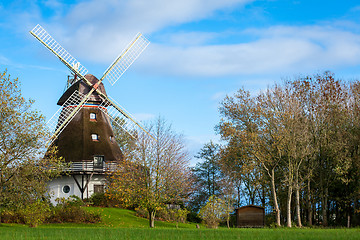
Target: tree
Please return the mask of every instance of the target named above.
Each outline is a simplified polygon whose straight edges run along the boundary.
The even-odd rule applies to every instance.
[[[271,202],[275,210],[277,226],[281,224],[280,212],[286,212],[287,227],[291,227],[292,221],[296,220],[298,226],[302,227],[302,219],[307,217],[309,226],[313,224],[314,210],[320,210],[321,214],[316,214],[316,222],[327,227],[329,219],[333,223],[342,224],[346,218],[347,226],[350,226],[351,215],[359,217],[356,210],[360,207],[359,194],[359,141],[360,137],[359,116],[359,82],[355,81],[351,84],[335,79],[334,74],[327,72],[323,73],[287,81],[281,85],[277,84],[254,96],[244,90],[240,90],[233,96],[225,98],[219,109],[223,118],[217,128],[221,136],[227,143],[221,153],[221,163],[229,174],[245,184],[245,172],[247,176],[254,176],[256,180],[263,183],[258,185],[263,189],[267,187],[271,188],[272,198]],[[301,211],[303,199],[306,204],[307,211]],[[254,195],[249,191],[250,198]],[[267,179],[261,177],[267,175]],[[259,167],[263,170],[258,171]]]
[[[55,157],[55,150],[51,149],[47,158],[43,158],[45,151],[45,142],[48,136],[44,121],[44,117],[37,111],[31,108],[33,101],[24,99],[21,94],[19,79],[11,79],[5,70],[0,76],[0,187],[0,208],[23,208],[30,204],[37,204],[39,200],[45,200],[47,193],[46,183],[53,177],[57,176],[60,171],[61,159]]]
[[[144,133],[139,133],[135,149],[132,155],[122,164],[117,172],[111,176],[107,192],[107,196],[121,201],[124,206],[137,206],[146,209],[149,215],[149,223],[150,227],[154,227],[154,222],[157,210],[161,209],[168,203],[175,203],[183,201],[187,198],[191,183],[190,178],[190,171],[188,166],[189,160],[189,156],[186,150],[182,135],[177,134],[171,129],[171,125],[167,124],[161,117],[148,124],[147,128],[153,135],[156,141]]]
[[[224,176],[221,181],[222,194],[221,198],[224,202],[224,217],[226,221],[228,229],[229,227],[230,229],[230,214],[234,211],[235,195],[234,197],[235,193],[234,181],[228,176]]]
[[[194,190],[192,194],[192,198],[189,204],[194,211],[198,211],[212,195],[218,196],[221,195],[221,188],[220,184],[221,178],[221,171],[219,163],[219,158],[220,146],[211,141],[204,145],[199,152],[195,157],[204,161],[198,162],[192,170],[193,175],[194,179]]]
[[[352,122],[349,112],[349,94],[344,83],[334,78],[334,74],[326,71],[325,73],[298,79],[292,82],[291,86],[294,90],[305,115],[307,124],[308,134],[310,137],[311,151],[308,158],[313,160],[312,166],[316,167],[316,174],[312,176],[320,194],[322,211],[322,225],[328,226],[328,205],[329,189],[333,184],[338,175],[340,169],[346,173],[349,168],[350,164],[348,140],[351,135],[346,126]]]
[[[227,206],[225,202],[221,199],[213,195],[212,197],[211,195],[206,204],[206,205],[201,208],[199,214],[200,216],[204,221],[208,228],[217,228],[220,222],[227,214]]]
[[[281,134],[280,125],[276,121],[280,120],[273,110],[277,107],[276,103],[272,104],[268,103],[268,98],[271,94],[270,91],[257,97],[252,97],[248,91],[240,89],[233,97],[226,96],[219,109],[223,118],[217,128],[217,129],[223,140],[227,141],[229,151],[237,151],[240,158],[244,162],[239,164],[241,166],[255,164],[263,169],[264,173],[267,174],[270,180],[270,187],[273,198],[273,204],[275,212],[277,226],[280,226],[280,211],[278,202],[276,182],[276,176],[277,170],[285,152],[284,146],[285,142]],[[233,164],[238,164],[236,160]],[[232,164],[228,168],[232,168]]]
[[[170,214],[172,219],[176,221],[176,228],[178,228],[178,223],[180,222],[185,223],[187,216],[190,211],[184,208],[185,209],[178,208],[180,209],[168,209],[168,210]]]

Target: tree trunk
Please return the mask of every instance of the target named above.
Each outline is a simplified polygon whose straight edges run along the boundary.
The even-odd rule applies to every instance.
[[[154,228],[155,227],[154,224],[156,211],[154,210],[148,210],[149,216],[149,224],[150,228]]]
[[[280,218],[280,210],[278,204],[276,191],[275,184],[275,176],[274,169],[272,169],[271,172],[271,186],[273,197],[274,204],[276,217],[276,222],[277,226],[281,227]]]
[[[290,228],[292,227],[291,220],[291,202],[292,192],[292,188],[291,184],[288,188],[288,192],[287,207],[287,227],[291,227]]]
[[[301,217],[300,200],[300,188],[298,180],[298,172],[297,170],[296,177],[296,188],[295,192],[296,196],[296,207],[297,221],[298,227],[302,228]]]
[[[350,228],[351,226],[351,207],[352,209],[351,205],[351,201],[350,201],[348,206],[347,217],[347,228]]]
[[[266,208],[265,207],[266,202],[265,195],[265,187],[266,186],[262,185],[262,199],[261,197],[262,207]]]
[[[307,190],[307,199],[308,221],[308,225],[311,226],[312,226],[313,222],[312,224],[313,213],[311,201],[311,192],[310,183],[310,179],[308,179]]]
[[[328,226],[327,215],[327,211],[328,205],[327,207],[328,195],[328,189],[326,186],[325,188],[322,195],[322,214],[323,226]]]
[[[237,185],[237,207],[240,207],[241,197],[240,190],[241,192],[241,190],[240,186],[241,182],[238,187]]]
[[[296,192],[296,205],[297,217],[297,221],[298,227],[302,227],[301,217],[300,204],[300,198],[299,187],[297,187]]]

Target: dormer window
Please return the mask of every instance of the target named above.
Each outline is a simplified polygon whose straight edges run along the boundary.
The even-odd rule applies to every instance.
[[[91,134],[91,139],[94,141],[98,141],[99,140],[99,136],[96,134]]]
[[[90,113],[90,120],[92,121],[96,121],[96,113]]]

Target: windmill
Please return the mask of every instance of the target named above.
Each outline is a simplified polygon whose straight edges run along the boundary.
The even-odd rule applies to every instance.
[[[48,124],[52,134],[48,142],[48,146],[58,146],[59,155],[64,157],[66,162],[71,162],[68,176],[63,176],[48,183],[50,190],[53,194],[52,201],[56,198],[76,195],[82,198],[88,197],[95,192],[102,192],[104,188],[105,175],[109,170],[113,170],[122,159],[122,153],[114,138],[111,122],[116,124],[133,137],[141,130],[152,137],[150,133],[132,116],[122,107],[106,94],[103,80],[107,79],[113,86],[123,74],[149,44],[149,42],[140,32],[129,45],[115,60],[108,68],[100,79],[88,73],[87,69],[50,36],[42,26],[37,25],[29,32],[67,66],[72,73],[74,77],[67,80],[66,89],[57,104],[61,106],[49,121]]]

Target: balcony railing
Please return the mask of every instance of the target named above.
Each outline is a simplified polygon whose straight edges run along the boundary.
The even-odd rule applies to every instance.
[[[117,170],[118,164],[117,162],[104,162],[101,164],[94,164],[94,161],[82,161],[80,162],[73,162],[69,164],[71,165],[67,167],[66,166],[65,171],[82,172],[109,172]]]

